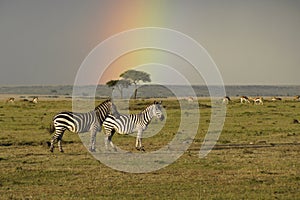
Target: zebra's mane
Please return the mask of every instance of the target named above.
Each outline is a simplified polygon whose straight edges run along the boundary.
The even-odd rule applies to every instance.
[[[139,113],[137,114],[138,116],[142,115],[147,112],[152,108],[149,108],[155,106],[155,104],[151,103],[153,104],[149,105]]]
[[[139,113],[142,114],[143,112],[147,112],[150,108],[150,107],[158,105],[160,106],[162,104],[157,102],[157,101],[153,101],[155,102],[149,105],[143,110]]]
[[[125,116],[123,115],[134,116],[141,116],[150,109],[150,107],[154,105],[155,104],[150,104],[152,105],[149,105],[141,111],[137,113],[124,114],[120,114],[116,109],[117,115],[122,116],[122,115]]]
[[[103,105],[109,102],[111,102],[111,99],[108,99],[106,100],[97,106],[96,106],[94,110],[96,110]]]
[[[156,105],[152,103],[152,104],[147,106],[147,107],[140,112],[140,113],[147,112],[150,108],[151,107],[154,105]]]

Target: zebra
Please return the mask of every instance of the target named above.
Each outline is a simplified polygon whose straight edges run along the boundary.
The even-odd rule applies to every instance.
[[[91,137],[89,151],[95,152],[95,148],[96,136],[97,132],[100,132],[102,127],[101,127],[104,120],[109,114],[115,115],[115,113],[118,113],[115,106],[110,99],[109,99],[98,105],[95,109],[89,112],[85,113],[65,112],[61,112],[54,116],[52,123],[50,126],[50,133],[55,133],[52,138],[50,143],[48,143],[50,147],[50,151],[53,152],[54,147],[54,143],[57,141],[60,152],[64,152],[62,148],[61,142],[65,129],[75,133],[81,133],[90,131]]]
[[[108,151],[108,144],[109,142],[114,151],[117,151],[112,141],[112,138],[115,132],[119,133],[120,134],[129,134],[137,131],[136,144],[135,146],[137,150],[145,151],[144,147],[142,145],[142,137],[143,131],[145,131],[150,122],[153,117],[156,117],[162,121],[163,119],[164,121],[164,116],[162,110],[161,102],[158,102],[154,101],[154,103],[150,105],[145,109],[144,110],[137,114],[131,114],[127,115],[118,113],[117,117],[110,115],[105,119],[103,123],[103,127],[105,132],[105,146]]]

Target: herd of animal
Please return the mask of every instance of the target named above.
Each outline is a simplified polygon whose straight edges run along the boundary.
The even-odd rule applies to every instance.
[[[105,146],[108,151],[108,143],[116,152],[117,150],[112,141],[112,138],[115,133],[124,134],[130,134],[137,131],[136,144],[136,149],[139,150],[144,151],[144,147],[142,145],[142,135],[150,123],[152,118],[155,117],[161,120],[164,119],[161,102],[156,101],[137,114],[120,114],[111,99],[108,99],[100,104],[93,110],[86,113],[61,112],[54,116],[50,129],[50,133],[54,133],[50,143],[48,143],[51,152],[53,152],[55,143],[58,142],[59,152],[64,152],[61,143],[63,135],[66,130],[77,133],[90,132],[91,134],[90,145],[89,149],[91,152],[95,152],[96,134],[101,131],[102,127],[104,128],[105,138]],[[255,105],[263,105],[265,100],[261,97],[257,97],[253,98],[245,96],[241,96],[239,99],[241,104],[250,104],[251,102]],[[228,96],[226,96],[222,99],[222,103],[227,104],[231,103],[232,99]],[[37,104],[38,102],[38,97],[33,97],[30,101],[26,99],[22,100]],[[282,97],[273,97],[267,101],[283,101]],[[8,98],[5,103],[15,103],[15,98]],[[300,101],[300,96],[295,96],[293,101]],[[196,99],[190,98],[187,98],[188,103]],[[294,120],[294,123],[299,123],[299,121]]]
[[[38,97],[33,97],[32,100],[24,99],[23,100],[24,102],[28,102],[36,104],[38,103]],[[6,102],[7,103],[13,103],[11,104],[15,103],[15,100],[17,100],[13,97],[11,97],[7,99]]]
[[[92,110],[85,113],[78,113],[69,111],[61,112],[55,115],[50,126],[49,132],[54,133],[51,140],[48,144],[52,153],[56,142],[60,152],[64,152],[62,145],[62,138],[66,130],[76,133],[90,132],[91,135],[89,151],[94,152],[96,151],[95,145],[97,132],[100,132],[103,126],[106,137],[105,138],[105,146],[108,151],[109,149],[109,144],[115,152],[117,149],[113,143],[112,138],[115,133],[124,134],[130,134],[137,131],[136,144],[136,150],[145,151],[145,150],[142,144],[142,137],[143,133],[147,128],[153,117],[159,118],[162,122],[164,118],[161,102],[155,101],[139,113],[137,114],[122,114],[118,112],[116,107],[111,99],[107,99]],[[8,98],[5,103],[15,104],[15,98]],[[36,104],[38,103],[38,97],[33,97],[32,101],[24,100]]]
[[[264,98],[262,97],[254,97],[254,98],[246,96],[240,96],[239,99],[241,104],[248,103],[248,104],[253,103],[255,105],[263,105],[264,103]],[[222,100],[222,102],[225,104],[227,104],[233,101],[231,99],[229,96],[225,96]],[[278,101],[282,101],[284,100],[280,97],[273,97],[267,101],[274,101],[272,102]],[[300,96],[296,96],[292,99],[295,101],[300,101]]]

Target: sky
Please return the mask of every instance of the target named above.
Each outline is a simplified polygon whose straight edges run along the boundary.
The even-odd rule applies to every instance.
[[[143,27],[158,27],[177,31],[193,39],[205,49],[217,67],[225,84],[230,85],[300,85],[300,0],[206,0],[184,1],[174,0],[166,1],[154,0],[150,1],[130,0],[50,0],[0,0],[0,85],[73,85],[81,65],[95,48],[107,40],[122,32]],[[170,84],[204,84],[204,79],[191,64],[178,55],[154,49],[143,49],[122,54],[116,58],[107,66],[103,66],[101,60],[106,55],[99,56],[97,66],[105,71],[99,78],[99,83],[104,84],[107,80],[118,79],[120,74],[129,69],[143,70],[149,73],[153,83]],[[136,39],[126,41],[122,41],[107,50],[113,52],[123,48],[127,43],[136,44]],[[160,40],[169,40],[161,36]],[[191,55],[196,52],[186,52]],[[174,45],[180,45],[173,41]]]

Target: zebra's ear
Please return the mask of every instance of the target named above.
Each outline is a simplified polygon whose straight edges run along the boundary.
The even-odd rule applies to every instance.
[[[161,101],[157,102],[159,101],[154,101],[154,104],[161,104],[163,102]]]
[[[113,100],[110,96],[107,100],[109,102],[112,104],[113,104]]]

